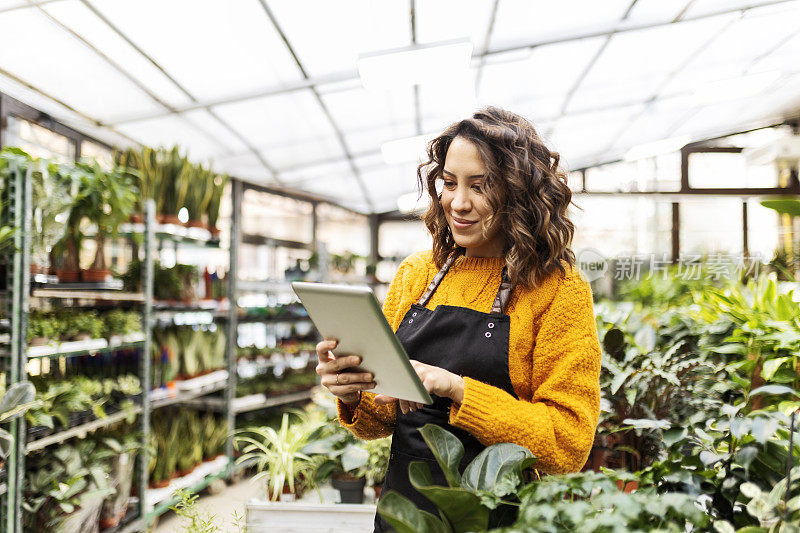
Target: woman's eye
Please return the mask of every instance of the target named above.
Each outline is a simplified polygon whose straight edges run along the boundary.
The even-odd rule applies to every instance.
[[[482,186],[478,185],[474,185],[472,188],[478,192],[482,192]]]
[[[444,185],[449,188],[453,187],[455,186],[455,182],[451,181],[444,181]]]

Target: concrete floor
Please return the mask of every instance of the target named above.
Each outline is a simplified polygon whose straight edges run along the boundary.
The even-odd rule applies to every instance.
[[[217,494],[209,494],[209,491],[204,491],[196,502],[200,517],[207,518],[213,515],[213,522],[218,526],[220,531],[227,533],[237,533],[244,531],[243,527],[245,523],[245,510],[247,501],[255,497],[263,498],[264,490],[264,480],[254,481],[250,477],[229,485],[223,490]],[[151,529],[151,533],[176,533],[185,531],[184,519],[179,518],[173,511],[169,511],[161,516],[155,528]],[[235,513],[242,517],[242,529],[236,527]]]

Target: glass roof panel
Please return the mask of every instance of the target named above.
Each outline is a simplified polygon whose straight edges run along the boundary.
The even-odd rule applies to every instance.
[[[346,176],[352,178],[352,170],[347,160],[308,166],[292,170],[281,172],[278,177],[280,180],[290,186],[296,186],[304,188],[306,184],[329,180],[330,178]]]
[[[674,20],[692,0],[638,0],[634,5],[625,21],[625,24],[645,24],[665,22]]]
[[[30,9],[0,12],[0,64],[7,71],[89,115],[104,120],[120,114],[147,113],[162,109],[127,78],[84,44],[49,19],[41,11]],[[102,79],[102,83],[90,82]]]
[[[427,1],[415,2],[417,43],[426,43],[467,38],[473,43],[473,55],[482,53],[492,12],[493,2],[482,0],[440,0],[433,2]]]
[[[383,126],[392,126],[409,122],[414,120],[414,97],[412,88],[399,88],[391,91],[369,90],[359,88],[354,90],[336,92],[331,94],[323,95],[322,99],[341,131],[346,133],[362,131]]]
[[[316,76],[338,72],[355,70],[359,54],[407,46],[411,44],[409,6],[408,1],[386,0],[380,2],[357,0],[346,2],[332,2],[328,0],[316,0],[300,2],[292,0],[271,0],[269,4],[279,24],[309,75]]]
[[[272,175],[263,165],[253,153],[241,153],[239,154],[216,158],[213,162],[213,167],[216,171],[225,172],[232,176],[245,180],[254,182],[263,183],[272,182]]]
[[[188,152],[190,158],[197,159],[207,159],[224,152],[225,148],[216,141],[193,124],[186,117],[169,115],[168,116],[128,123],[118,126],[119,130],[140,142],[154,147],[163,146],[170,148],[177,143]]]
[[[247,151],[247,146],[228,128],[207,110],[203,109],[198,109],[181,114],[200,129],[208,134],[220,144],[225,152],[243,152]]]
[[[492,36],[490,49],[495,50],[517,45],[521,45],[615,27],[630,5],[631,0],[608,0],[601,2],[586,2],[579,0],[566,0],[549,2],[524,0],[504,0],[499,4]]]
[[[719,31],[731,17],[721,16],[695,21],[678,23],[645,30],[633,31],[614,35],[606,48],[586,76],[568,107],[568,112],[598,106],[641,101],[653,95],[673,71],[677,70],[692,54],[697,52],[714,33]]]
[[[189,98],[172,82],[148,60],[131,46],[111,28],[82,3],[77,0],[50,3],[41,6],[55,18],[85,39],[133,76],[158,97],[170,105],[184,105],[190,102]]]
[[[603,38],[594,38],[538,47],[530,51],[527,58],[504,62],[493,62],[484,66],[480,81],[479,94],[479,101],[507,107],[512,109],[522,102],[543,101],[551,104],[532,112],[539,117],[551,117],[560,112],[560,106],[565,96],[592,59],[604,40]],[[533,110],[540,106],[529,106]]]
[[[416,134],[415,126],[414,122],[408,122],[394,124],[390,126],[382,126],[374,128],[366,129],[351,133],[345,134],[345,139],[351,153],[356,154],[379,152],[383,143],[413,136]]]
[[[685,17],[694,17],[726,10],[744,8],[752,6],[756,6],[775,3],[774,1],[764,0],[696,0],[687,9]],[[795,1],[790,3],[797,3]]]
[[[229,0],[223,3],[213,0],[141,0],[134,2],[127,0],[106,0],[94,3],[95,7],[193,94],[198,99],[208,99],[233,94],[247,93],[257,89],[268,88],[300,79],[302,76],[259,3],[252,0]]]
[[[235,129],[248,138],[255,147],[262,148],[290,145],[296,143],[333,136],[335,132],[310,89],[216,106],[212,108],[218,115]],[[284,165],[294,165],[301,161],[314,160],[310,157],[303,157],[299,150],[299,158],[293,161],[284,162]],[[343,156],[340,150],[338,155]]]
[[[547,144],[551,149],[560,153],[568,168],[575,168],[583,165],[588,161],[605,159],[605,152],[613,142],[615,136],[631,119],[637,112],[641,111],[642,106],[627,107],[595,112],[572,115],[568,115],[558,120],[551,135],[547,137]]]
[[[11,9],[29,5],[27,1],[23,0],[0,0],[0,10]]]
[[[274,143],[260,151],[264,158],[275,168],[279,170],[291,168],[295,168],[301,164],[310,164],[314,162],[337,160],[344,158],[344,154],[337,138],[333,135],[328,135],[315,138],[307,138],[303,141],[290,141]]]

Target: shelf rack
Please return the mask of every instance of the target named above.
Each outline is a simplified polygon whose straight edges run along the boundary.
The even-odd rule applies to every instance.
[[[199,472],[185,488],[192,492],[200,491],[216,479],[231,477],[238,468],[234,466],[233,434],[236,414],[309,400],[314,389],[262,399],[246,404],[235,396],[237,376],[237,331],[240,323],[261,322],[273,327],[281,323],[309,322],[307,316],[271,316],[249,315],[235,304],[242,291],[291,291],[290,284],[282,281],[248,282],[237,280],[240,243],[297,249],[314,250],[316,240],[306,243],[242,234],[242,201],[245,189],[252,187],[236,179],[231,180],[232,214],[228,252],[229,258],[227,305],[173,305],[153,301],[154,262],[157,244],[166,241],[175,245],[220,249],[220,242],[195,229],[186,230],[178,226],[156,224],[154,201],[145,201],[145,223],[123,225],[120,236],[138,240],[138,246],[144,248],[142,292],[125,292],[118,281],[94,284],[71,284],[55,283],[51,276],[30,275],[31,222],[33,210],[31,184],[23,172],[12,166],[6,188],[6,207],[3,212],[4,224],[23,229],[14,233],[14,251],[10,253],[5,296],[9,320],[0,322],[7,350],[0,349],[0,364],[5,364],[9,384],[26,380],[28,360],[101,354],[124,349],[142,349],[138,371],[142,389],[141,404],[27,443],[24,417],[8,424],[15,441],[8,463],[8,480],[0,485],[1,518],[0,533],[22,531],[22,489],[24,481],[26,455],[112,425],[130,416],[138,416],[143,443],[149,439],[151,410],[175,404],[187,404],[221,412],[227,422],[229,434],[224,453],[214,468]],[[225,355],[227,378],[192,390],[182,390],[166,398],[151,398],[152,387],[150,382],[152,330],[160,321],[175,321],[175,316],[204,312],[203,321],[219,321],[226,331]],[[26,343],[27,317],[32,300],[68,300],[70,305],[97,305],[121,303],[141,307],[144,338],[110,346],[57,346],[30,350]],[[141,496],[136,504],[137,510],[110,533],[143,531],[175,502],[174,497],[151,498],[159,489],[148,489],[148,458],[145,450],[138,454],[135,483]],[[220,399],[203,398],[209,394],[222,391]]]

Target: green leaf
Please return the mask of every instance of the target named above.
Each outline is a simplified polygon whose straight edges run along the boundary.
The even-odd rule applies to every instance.
[[[666,447],[670,447],[674,444],[684,439],[688,433],[687,429],[684,427],[677,428],[672,428],[663,432],[663,440]]]
[[[778,422],[775,418],[757,417],[753,419],[751,433],[759,443],[764,444],[769,438],[773,436],[778,427]]]
[[[752,424],[752,420],[748,418],[740,417],[733,417],[730,422],[730,431],[733,436],[737,439],[741,439],[750,429]]]
[[[753,390],[748,394],[748,398],[749,398],[757,394],[792,394],[800,398],[800,395],[793,389],[787,386],[781,385],[776,385],[765,385],[757,388]]]
[[[770,359],[764,362],[761,375],[764,380],[771,380],[778,368],[786,362],[793,358],[787,356],[778,358]]]
[[[786,214],[792,217],[800,216],[800,200],[792,198],[788,198],[784,199],[778,199],[764,200],[760,202],[762,206],[772,209],[781,214]]]
[[[455,533],[459,533],[471,531],[486,531],[488,524],[489,510],[481,504],[481,497],[467,490],[460,488],[434,486],[429,466],[421,461],[412,461],[409,466],[409,479],[414,488],[436,505],[446,517],[452,526]]]
[[[459,465],[465,451],[462,443],[456,436],[436,424],[429,423],[418,430],[434,455],[448,482],[451,487],[460,487],[460,476]]]
[[[0,400],[0,420],[7,422],[21,416],[31,405],[34,400],[36,391],[33,384],[29,382],[13,383]]]
[[[746,355],[746,348],[744,344],[729,344],[711,348],[711,352],[722,354],[733,354]]]
[[[527,448],[511,443],[499,443],[488,447],[481,451],[477,457],[471,462],[465,470],[461,480],[461,486],[475,491],[482,490],[490,491],[495,484],[507,474],[517,472],[521,475],[521,465],[526,459],[533,458],[532,453]]]
[[[419,509],[411,500],[394,491],[390,490],[379,499],[377,506],[377,512],[399,533],[447,533],[447,527],[435,516]]]
[[[345,472],[355,470],[366,465],[369,460],[369,452],[365,449],[356,445],[351,444],[346,447],[341,456],[342,466]]]
[[[13,444],[13,437],[10,433],[3,429],[0,429],[0,460],[5,461],[10,455]]]

